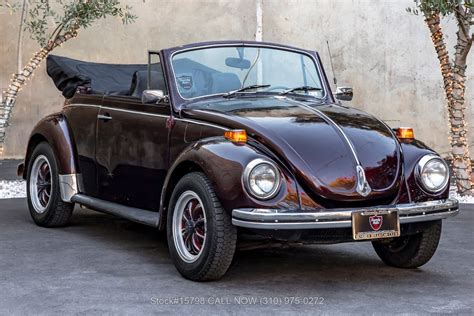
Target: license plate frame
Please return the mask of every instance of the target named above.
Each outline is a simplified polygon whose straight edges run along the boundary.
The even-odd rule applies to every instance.
[[[354,240],[368,240],[399,237],[400,235],[400,224],[398,210],[394,209],[380,209],[378,210],[371,210],[369,211],[365,210],[352,212],[352,231]]]

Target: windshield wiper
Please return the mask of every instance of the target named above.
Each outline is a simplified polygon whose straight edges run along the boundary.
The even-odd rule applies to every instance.
[[[322,88],[310,86],[299,86],[301,87],[297,87],[286,90],[280,93],[280,95],[285,95],[292,92],[297,91],[322,91]]]
[[[243,92],[249,90],[261,88],[267,88],[271,86],[270,84],[265,84],[267,85],[252,85],[241,88],[236,90],[230,91],[224,94],[223,97],[227,97],[226,98],[234,96],[236,93]]]

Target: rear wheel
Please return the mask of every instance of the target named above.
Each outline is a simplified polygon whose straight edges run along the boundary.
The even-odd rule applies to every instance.
[[[195,172],[183,177],[176,186],[171,197],[169,212],[167,218],[167,237],[171,256],[178,271],[186,278],[197,281],[215,280],[222,277],[228,269],[232,261],[235,251],[237,235],[236,227],[232,225],[230,216],[221,206],[207,177],[203,173]]]
[[[421,266],[428,262],[433,257],[438,245],[441,233],[442,222],[440,221],[435,222],[424,231],[416,234],[403,236],[386,241],[376,241],[372,242],[374,249],[383,262],[390,266],[401,268],[416,268]]]
[[[53,227],[62,226],[68,223],[72,214],[74,204],[66,203],[61,200],[59,185],[59,177],[56,159],[52,150],[48,143],[42,141],[34,150],[31,156],[28,168],[27,177],[27,197],[30,214],[37,225],[47,227]]]

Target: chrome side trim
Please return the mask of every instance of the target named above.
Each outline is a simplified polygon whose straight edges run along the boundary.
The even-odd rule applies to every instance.
[[[159,114],[151,113],[139,111],[130,110],[112,107],[103,106],[86,104],[76,103],[78,104],[71,104],[64,106],[67,107],[93,107],[110,110],[129,113],[134,114],[144,115],[151,116],[163,117],[167,118],[171,115]]]
[[[64,108],[71,107],[79,107],[77,106],[84,107],[92,107],[99,108],[102,106],[98,105],[88,104],[76,103],[72,103],[74,104],[69,104],[64,106]]]
[[[459,211],[458,208],[458,201],[454,199],[448,199],[417,203],[401,204],[388,207],[384,206],[352,209],[341,209],[325,210],[310,212],[293,212],[281,209],[234,209],[232,213],[232,223],[236,226],[259,229],[307,229],[330,228],[350,228],[352,225],[352,213],[358,211],[391,210],[397,210],[401,224],[438,220],[457,215]]]
[[[59,187],[62,201],[70,203],[73,196],[77,194],[81,191],[80,189],[82,186],[82,175],[80,174],[69,174],[65,175],[59,175]]]
[[[174,118],[174,120],[184,122],[200,125],[205,126],[211,127],[223,130],[229,130],[229,128],[226,128],[222,126],[210,123],[199,121],[191,119],[188,119]]]
[[[110,107],[102,106],[101,109],[111,110],[116,111],[134,114],[150,116],[167,118],[170,117],[170,114],[158,114],[145,112],[139,111],[130,110],[112,107]]]
[[[85,107],[94,107],[111,110],[129,113],[133,114],[144,115],[159,117],[167,118],[171,116],[169,115],[159,114],[143,112],[139,111],[129,110],[111,107],[100,106],[84,104],[71,104],[64,107],[84,106]],[[200,121],[191,119],[187,119],[177,118],[175,116],[174,120],[184,122],[207,126],[223,130],[227,130],[229,129],[219,125],[218,125]]]

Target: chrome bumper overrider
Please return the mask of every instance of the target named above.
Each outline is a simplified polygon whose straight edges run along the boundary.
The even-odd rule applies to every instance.
[[[458,211],[458,201],[455,199],[448,199],[425,202],[393,205],[388,207],[384,206],[362,208],[346,209],[335,209],[310,212],[298,212],[281,209],[234,209],[232,213],[232,223],[236,226],[260,229],[307,229],[352,227],[352,213],[359,211],[392,210],[397,210],[399,215],[400,224],[437,220],[457,215]]]

